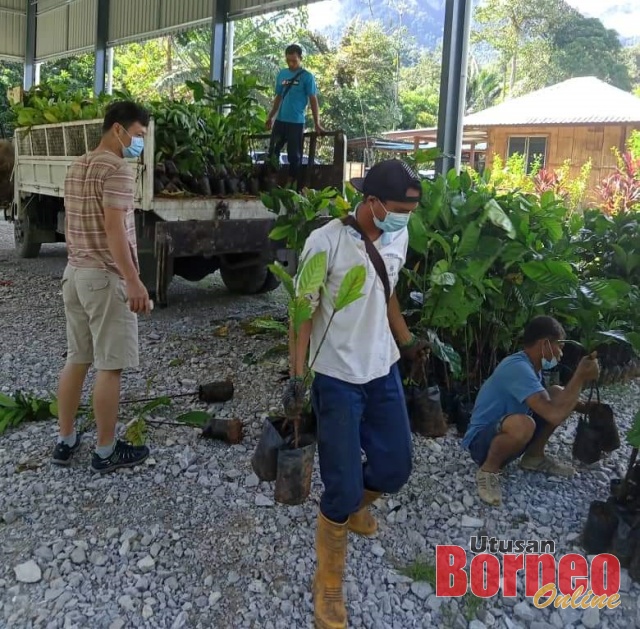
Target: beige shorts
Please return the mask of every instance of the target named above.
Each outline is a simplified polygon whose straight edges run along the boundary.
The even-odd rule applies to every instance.
[[[138,326],[137,315],[131,312],[128,306],[124,281],[116,274],[100,269],[78,268],[67,265],[63,275],[62,290],[65,310],[68,351],[66,362],[76,364],[93,364],[97,370],[118,370],[137,367],[139,363],[138,346]]]

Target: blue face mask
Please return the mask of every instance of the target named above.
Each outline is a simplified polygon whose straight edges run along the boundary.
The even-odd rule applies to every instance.
[[[371,208],[374,223],[378,228],[384,232],[395,232],[407,227],[410,217],[410,213],[402,213],[389,212],[383,204],[379,201],[384,210],[386,215],[384,220],[379,220],[373,213],[373,209]]]
[[[558,364],[558,360],[555,356],[552,347],[549,341],[549,347],[552,357],[550,360],[543,357],[541,363],[542,361],[542,369],[546,371],[554,369]]]
[[[131,142],[129,146],[125,147],[121,140],[120,142],[123,148],[123,158],[138,158],[142,154],[144,147],[144,140],[142,137],[134,136],[132,137],[125,129],[125,133],[131,138]]]

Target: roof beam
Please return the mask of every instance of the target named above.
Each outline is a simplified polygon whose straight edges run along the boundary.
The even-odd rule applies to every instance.
[[[436,161],[436,168],[441,174],[445,174],[453,167],[459,167],[459,160],[462,137],[462,120],[464,112],[466,87],[466,75],[472,6],[472,0],[446,0],[443,47],[441,85],[440,90],[437,146],[444,155]]]
[[[34,1],[28,0],[26,4],[26,32],[25,47],[24,70],[23,85],[25,90],[29,90],[34,85],[36,76],[35,62],[36,56],[36,39],[37,17],[36,11],[37,7]]]
[[[225,54],[227,30],[227,25],[229,9],[229,0],[212,0],[212,34],[210,64],[210,76],[212,80],[223,84],[224,80]]]
[[[109,26],[110,0],[97,0],[96,37],[94,51],[94,93],[96,96],[101,94],[105,91],[107,66],[108,61],[107,56],[107,50]]]

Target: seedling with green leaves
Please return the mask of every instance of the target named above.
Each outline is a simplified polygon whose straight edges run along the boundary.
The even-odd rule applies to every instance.
[[[50,399],[42,399],[25,393],[21,391],[16,391],[13,396],[8,396],[4,394],[0,393],[0,436],[8,429],[19,425],[26,422],[41,421],[49,419],[58,416],[58,410],[57,401],[54,396]]]
[[[270,271],[280,279],[289,296],[288,310],[290,325],[296,345],[302,324],[312,319],[313,313],[309,299],[309,295],[315,295],[321,292],[324,299],[328,299],[332,306],[332,311],[329,321],[307,371],[304,377],[304,385],[308,387],[313,376],[313,366],[326,339],[328,331],[337,313],[341,311],[365,295],[362,291],[366,280],[366,270],[364,265],[357,265],[351,268],[345,275],[335,296],[331,295],[326,286],[327,252],[319,252],[302,260],[295,282],[280,263],[269,264]],[[299,438],[299,427],[301,419],[298,415],[294,420],[294,447],[298,448]],[[298,365],[293,365],[295,370]]]

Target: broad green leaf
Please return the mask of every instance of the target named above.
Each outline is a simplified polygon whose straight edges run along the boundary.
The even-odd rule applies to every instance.
[[[576,283],[577,279],[570,264],[567,262],[550,260],[534,260],[521,264],[521,270],[527,277],[541,286],[553,288],[564,285],[572,285]]]
[[[629,341],[632,345],[635,351],[640,355],[640,332],[628,332],[626,335]]]
[[[640,449],[640,409],[636,414],[634,418],[632,426],[627,434],[627,442],[634,448]]]
[[[267,319],[261,319],[259,318],[254,320],[251,324],[252,327],[261,330],[278,332],[284,334],[288,333],[288,328],[285,324],[280,321]]]
[[[511,221],[495,199],[490,199],[484,206],[485,217],[494,225],[504,230],[511,239],[515,238],[516,232],[514,227]]]
[[[431,283],[440,286],[453,286],[456,282],[456,278],[454,274],[449,271],[449,263],[445,260],[439,260],[434,266],[430,276]]]
[[[58,402],[57,400],[53,400],[50,404],[49,406],[49,410],[52,416],[56,418],[58,418],[59,417]]]
[[[8,396],[2,393],[0,393],[0,407],[9,408],[16,408],[17,404],[14,398]]]
[[[366,270],[364,265],[358,265],[351,268],[346,274],[342,281],[338,290],[333,309],[337,312],[343,309],[363,296],[362,290],[366,280]]]
[[[312,312],[311,305],[307,299],[303,296],[299,296],[289,302],[289,314],[290,320],[293,324],[295,334],[298,334],[303,323],[311,319],[313,314]]]
[[[276,261],[275,263],[268,265],[268,269],[279,279],[284,286],[287,292],[291,298],[295,297],[295,290],[294,281],[290,274],[286,270],[280,263]]]
[[[466,257],[476,252],[481,231],[481,226],[476,221],[472,221],[467,226],[463,232],[462,237],[458,246],[456,253],[459,257]]]
[[[462,373],[462,360],[460,356],[451,345],[442,342],[436,332],[432,330],[428,330],[428,337],[430,343],[431,343],[433,355],[445,363],[449,366],[454,377],[459,377]]]
[[[325,280],[327,265],[327,253],[324,251],[320,251],[304,261],[302,267],[297,276],[297,295],[314,295],[319,291]]]
[[[409,242],[410,247],[417,253],[426,254],[428,250],[430,239],[424,223],[418,214],[419,213],[413,212],[410,217],[408,226]]]
[[[180,415],[175,418],[175,421],[184,424],[197,427],[203,427],[211,418],[210,414],[204,411],[190,411]]]
[[[283,225],[277,226],[272,229],[269,234],[269,238],[276,241],[285,240],[288,238],[294,228],[289,224],[285,224]]]

